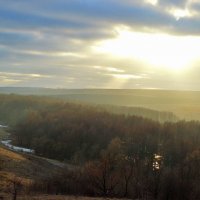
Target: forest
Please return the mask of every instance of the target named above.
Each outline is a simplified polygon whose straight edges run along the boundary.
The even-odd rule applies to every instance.
[[[10,124],[10,130],[13,144],[35,150],[36,155],[59,160],[65,163],[69,163],[72,167],[67,167],[60,169],[57,173],[52,176],[36,179],[30,187],[32,192],[38,192],[56,194],[69,194],[78,195],[97,196],[139,199],[186,200],[198,200],[200,196],[200,126],[200,122],[196,121],[171,121],[162,122],[129,114],[115,113],[97,106],[93,106],[86,104],[73,103],[59,100],[41,97],[9,95],[2,95],[0,107],[1,120]]]
[[[145,118],[149,118],[160,122],[173,121],[178,121],[179,118],[172,112],[161,111],[140,107],[117,106],[108,104],[102,105],[104,104],[87,103],[79,101],[68,100],[66,99],[64,100],[59,98],[44,96],[39,96],[27,95],[25,96],[13,94],[5,95],[7,94],[0,94],[0,120],[2,123],[6,123],[10,125],[14,125],[23,120],[29,112],[33,111],[42,110],[53,110],[62,106],[66,103],[74,105],[83,105],[86,107],[90,107],[96,110],[101,112],[106,111],[112,113],[130,115],[135,115],[140,116]]]

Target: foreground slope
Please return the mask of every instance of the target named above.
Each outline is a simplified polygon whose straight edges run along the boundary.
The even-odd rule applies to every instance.
[[[2,146],[0,146],[0,162],[1,160],[0,178],[1,188],[3,188],[3,191],[7,189],[5,188],[13,178],[19,178],[23,185],[25,186],[28,184],[32,183],[34,180],[39,178],[44,179],[56,173],[59,169],[59,167],[42,158],[33,155],[29,155],[17,153],[7,149]]]

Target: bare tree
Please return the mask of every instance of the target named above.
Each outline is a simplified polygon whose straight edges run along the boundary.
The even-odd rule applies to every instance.
[[[17,197],[22,188],[22,179],[16,176],[13,176],[8,182],[8,190],[9,192],[12,196],[12,200],[17,200]]]

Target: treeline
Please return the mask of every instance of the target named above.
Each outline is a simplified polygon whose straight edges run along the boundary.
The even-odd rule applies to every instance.
[[[16,124],[26,118],[27,114],[32,111],[48,110],[52,110],[56,109],[60,107],[68,101],[64,100],[60,100],[55,98],[35,96],[23,96],[11,94],[12,95],[6,95],[0,94],[0,122],[11,125],[11,126]],[[178,119],[173,113],[169,112],[164,112],[143,108],[119,106],[103,105],[80,103],[82,102],[78,102],[75,104],[79,105],[83,105],[86,107],[90,107],[101,112],[105,111],[117,114],[133,115],[140,116],[151,119],[161,122],[172,121],[177,121]]]
[[[172,112],[160,111],[155,110],[141,107],[137,107],[119,106],[106,105],[102,105],[97,107],[108,112],[114,113],[115,114],[119,114],[132,115],[139,116],[150,119],[163,123],[164,122],[174,122],[179,121],[179,118],[173,113]]]
[[[17,145],[29,148],[34,149],[37,155],[52,158],[71,163],[74,168],[64,169],[60,171],[55,175],[46,179],[36,180],[30,190],[46,193],[83,195],[99,196],[124,197],[135,199],[190,200],[200,200],[200,122],[195,121],[187,122],[185,121],[160,123],[146,118],[138,117],[130,114],[128,110],[122,114],[113,108],[106,109],[102,107],[94,106],[83,104],[76,104],[45,97],[6,95],[0,95],[0,121],[7,123],[13,126],[12,135],[13,143]]]
[[[200,194],[200,178],[199,165],[200,151],[198,150],[188,155],[184,161],[172,167],[166,166],[164,163],[164,158],[154,156],[142,158],[135,155],[131,156],[127,156],[125,153],[127,149],[121,140],[116,137],[109,145],[107,149],[103,151],[99,159],[94,161],[87,162],[82,166],[71,169],[65,168],[58,172],[57,174],[46,179],[38,179],[32,184],[30,190],[33,192],[38,192],[52,194],[57,194],[78,195],[125,198],[148,200],[199,200]]]
[[[0,94],[0,120],[3,124],[7,124],[12,126],[23,120],[29,112],[39,110],[49,109],[50,110],[54,108],[56,109],[60,102],[49,98],[32,96],[23,96],[11,94],[12,95],[6,95]]]
[[[125,197],[136,199],[189,200],[198,200],[200,196],[200,173],[199,169],[200,165],[200,123],[195,121],[188,122],[182,121],[175,123],[167,123],[161,124],[157,122],[139,117],[113,114],[106,112],[101,112],[92,107],[68,103],[65,103],[52,110],[33,111],[29,113],[25,120],[17,125],[13,132],[14,142],[18,145],[34,149],[38,155],[61,160],[69,162],[75,165],[74,169],[65,169],[57,175],[46,180],[40,180],[32,186],[36,190],[65,194],[76,194],[98,196]]]

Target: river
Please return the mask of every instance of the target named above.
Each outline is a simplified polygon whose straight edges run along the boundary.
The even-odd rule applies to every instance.
[[[5,140],[1,140],[1,144],[3,144],[3,145],[11,150],[18,152],[29,153],[34,154],[35,152],[35,150],[22,147],[12,145],[11,142],[12,144],[12,140],[8,139],[3,139]],[[8,126],[2,125],[0,125],[0,129],[3,128],[1,129],[5,128],[8,128]]]

